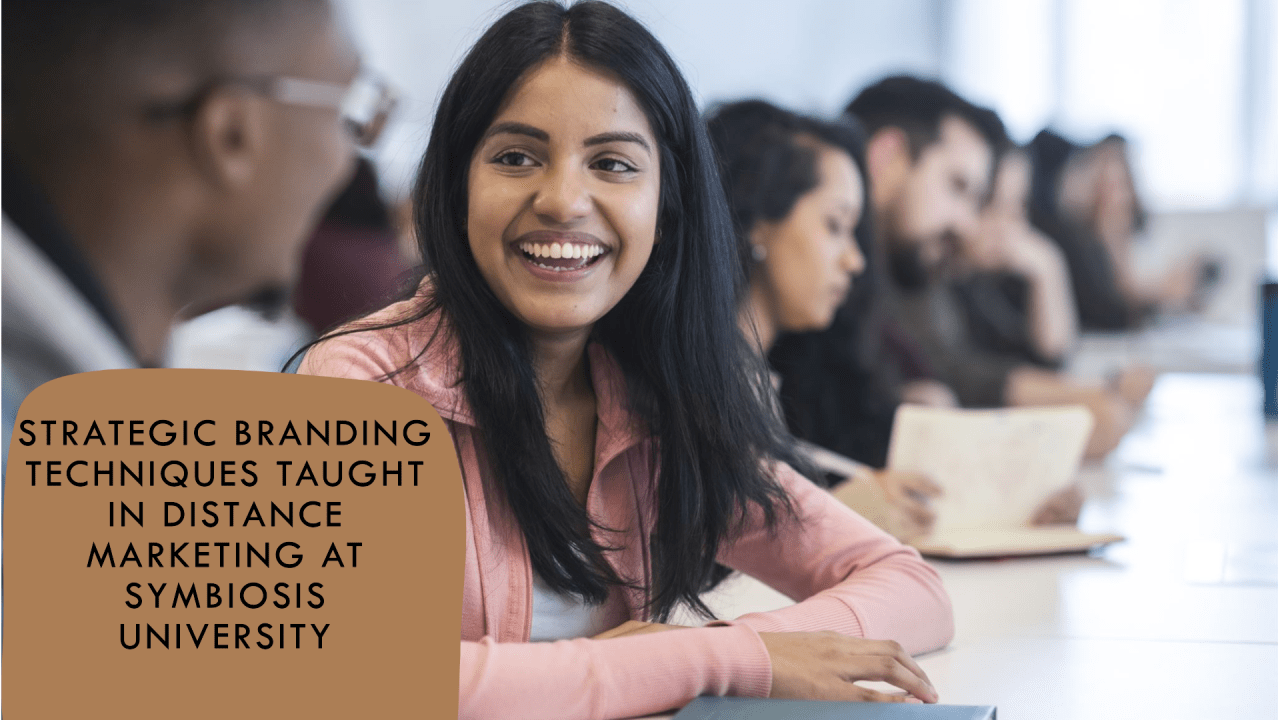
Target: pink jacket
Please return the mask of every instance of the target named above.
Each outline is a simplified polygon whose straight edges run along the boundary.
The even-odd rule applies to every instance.
[[[638,716],[681,706],[700,694],[766,697],[771,689],[771,662],[758,632],[833,630],[853,636],[897,640],[912,654],[944,647],[953,634],[951,605],[937,575],[913,550],[899,543],[785,465],[778,467],[777,480],[790,492],[802,522],[782,522],[773,536],[757,517],[721,554],[720,562],[757,578],[799,602],[779,611],[751,614],[715,626],[604,640],[581,639],[531,644],[532,569],[524,540],[510,509],[498,500],[487,501],[491,480],[480,437],[458,378],[455,350],[444,332],[417,364],[388,381],[428,399],[448,425],[465,479],[467,537],[460,662],[460,718],[614,718]],[[588,511],[603,527],[618,529],[616,536],[596,535],[599,544],[619,548],[607,557],[620,576],[650,582],[646,538],[656,522],[652,499],[656,472],[649,465],[649,442],[627,409],[623,376],[606,351],[593,344],[589,349],[598,416],[594,473],[587,500]],[[300,373],[374,380],[405,365],[432,335],[433,320],[336,338],[314,348],[301,363]],[[617,589],[605,608],[617,625],[628,619],[644,619],[644,591]],[[411,306],[401,302],[371,316],[374,323],[403,315]]]

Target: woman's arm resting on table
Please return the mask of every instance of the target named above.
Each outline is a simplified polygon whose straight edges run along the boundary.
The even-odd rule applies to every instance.
[[[735,620],[763,633],[833,631],[847,636],[896,641],[910,654],[938,649],[948,644],[953,635],[953,616],[950,601],[936,572],[914,550],[903,545],[785,465],[778,466],[778,478],[792,498],[800,520],[779,519],[775,533],[770,533],[755,512],[739,537],[720,554],[720,562],[751,575],[800,602],[795,605],[768,613],[751,613]]]
[[[500,718],[514,719],[553,718],[560,720],[636,717],[680,707],[700,695],[767,697],[772,685],[771,666],[766,647],[754,630],[746,626],[671,630],[604,640],[578,639],[547,643],[497,643],[487,637],[477,642],[460,642],[459,718]]]

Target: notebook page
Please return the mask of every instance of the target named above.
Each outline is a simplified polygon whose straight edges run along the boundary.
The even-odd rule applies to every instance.
[[[957,528],[1025,527],[1041,502],[1074,479],[1093,424],[1089,411],[1082,406],[972,410],[903,405],[898,409],[889,451],[888,468],[925,473],[944,489],[944,494],[932,502],[937,514],[935,533]]]

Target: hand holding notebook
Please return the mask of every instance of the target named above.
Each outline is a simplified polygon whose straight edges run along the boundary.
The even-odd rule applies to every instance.
[[[1094,545],[1123,539],[1117,535],[1083,533],[1071,526],[1032,527],[1030,523],[1044,501],[1068,487],[1076,475],[1092,425],[1091,415],[1082,407],[1017,408],[993,410],[967,410],[904,405],[898,410],[889,453],[889,469],[925,473],[945,490],[933,503],[937,518],[932,535],[912,543],[926,554],[959,557],[1037,554],[1084,550]]]

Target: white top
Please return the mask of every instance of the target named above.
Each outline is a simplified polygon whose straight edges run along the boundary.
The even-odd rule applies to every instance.
[[[535,572],[532,593],[532,620],[530,640],[534,642],[559,640],[593,636],[608,629],[603,606],[592,606],[570,596],[557,593],[549,588]]]

